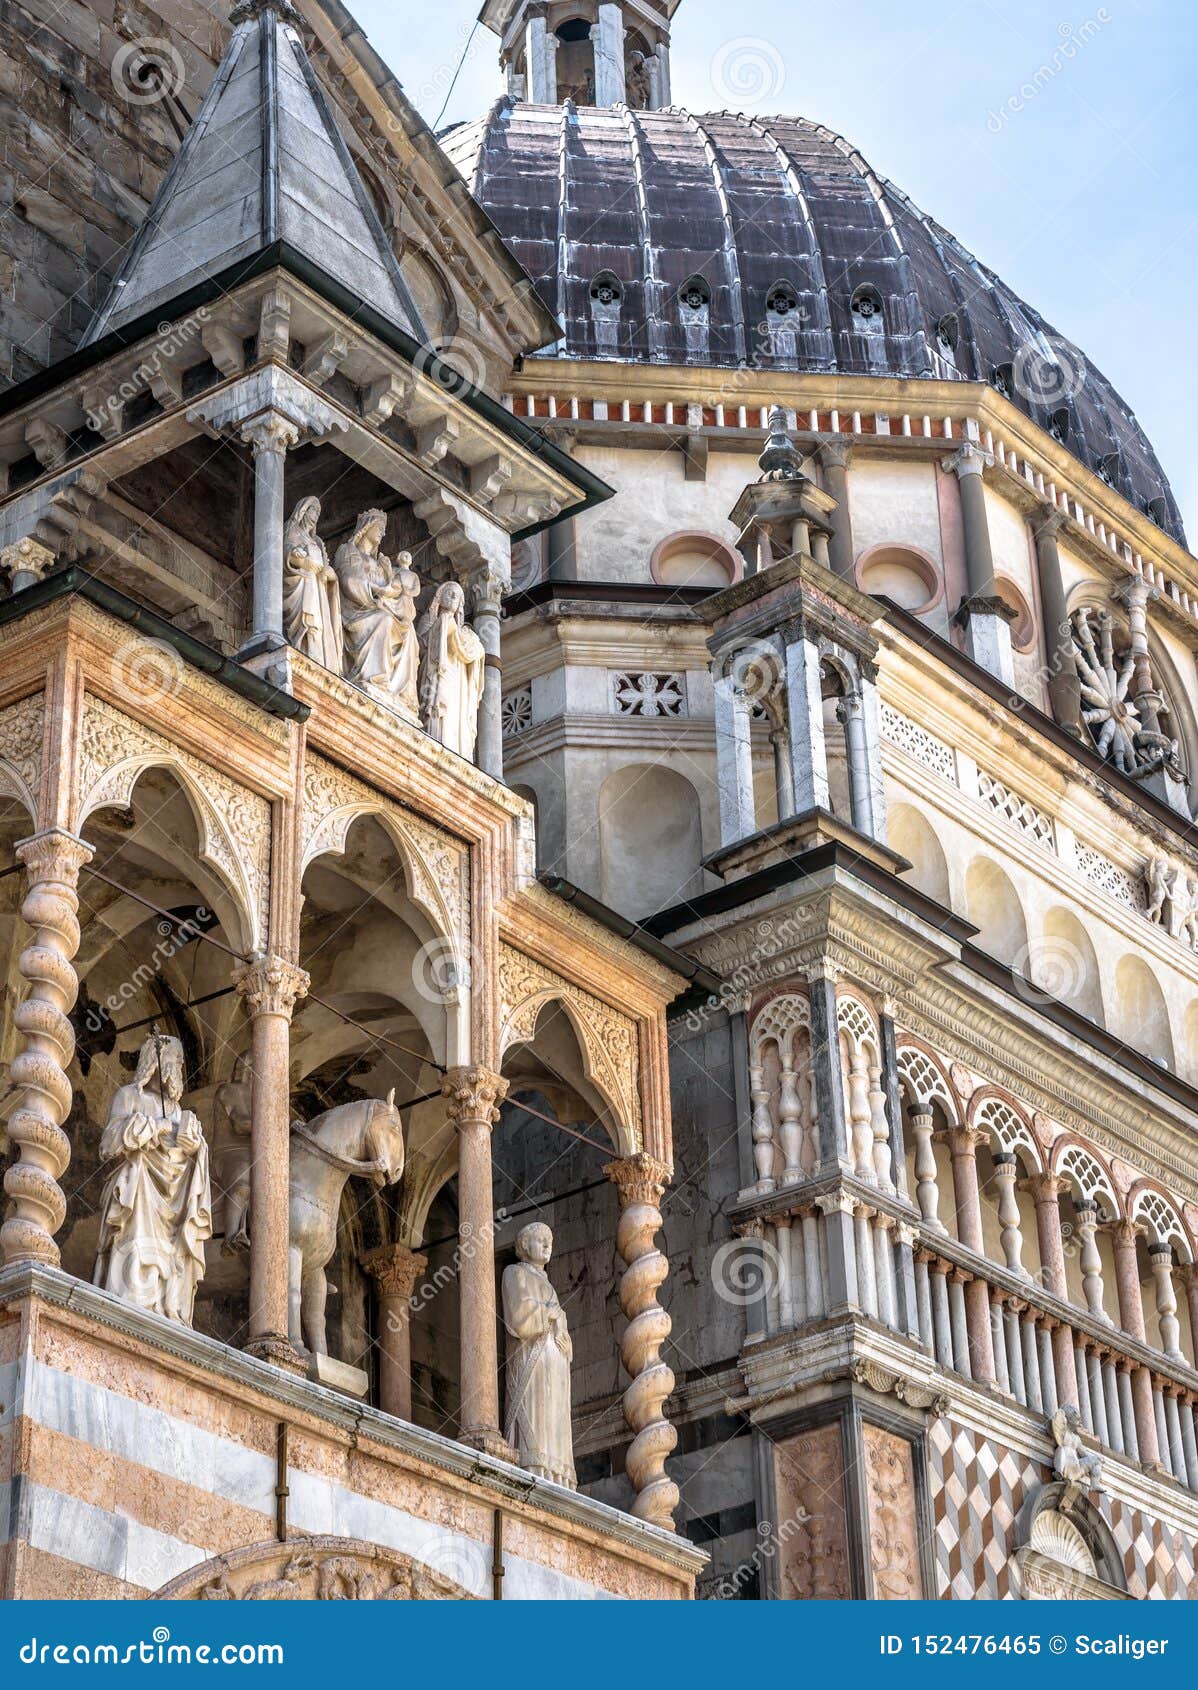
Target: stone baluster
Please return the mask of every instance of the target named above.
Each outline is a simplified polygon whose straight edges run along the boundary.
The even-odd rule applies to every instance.
[[[1008,1369],[1012,1394],[1020,1404],[1026,1405],[1028,1400],[1021,1342],[1021,1315],[1026,1306],[1020,1299],[1008,1297],[1005,1310],[1005,1329]]]
[[[277,649],[285,644],[283,585],[285,520],[285,463],[287,451],[297,445],[300,433],[293,422],[277,412],[268,411],[246,423],[241,430],[242,439],[252,447],[254,466],[254,509],[253,624],[252,637],[242,655]]]
[[[501,781],[503,776],[501,630],[502,602],[508,583],[497,569],[483,568],[471,575],[472,625],[485,653],[484,687],[479,710],[475,762],[481,770]]]
[[[1186,1366],[1186,1360],[1180,1348],[1180,1326],[1177,1313],[1177,1300],[1173,1280],[1172,1245],[1156,1243],[1149,1246],[1148,1252],[1155,1283],[1156,1305],[1162,1347],[1169,1360]]]
[[[850,1140],[854,1171],[857,1177],[871,1184],[876,1182],[874,1162],[874,1137],[868,1066],[862,1053],[854,1048],[847,1079]]]
[[[1102,1355],[1101,1369],[1111,1446],[1118,1454],[1125,1451],[1125,1439],[1122,1421],[1122,1406],[1119,1398],[1116,1359],[1112,1353],[1108,1351]]]
[[[13,1024],[23,1041],[7,1076],[17,1100],[8,1119],[8,1135],[18,1154],[4,1174],[4,1190],[10,1205],[0,1233],[3,1263],[38,1262],[58,1266],[60,1257],[55,1237],[66,1217],[65,1199],[59,1183],[70,1162],[70,1142],[62,1128],[70,1113],[73,1093],[67,1071],[74,1056],[75,1038],[69,1015],[77,999],[78,978],[72,964],[80,943],[78,881],[81,868],[92,859],[92,848],[65,830],[50,829],[19,843],[15,853],[25,870],[25,893],[21,913],[33,936],[18,958],[18,970],[30,988],[13,1013]]]
[[[298,1314],[289,1304],[290,1026],[296,1004],[306,995],[310,982],[304,970],[275,954],[254,959],[238,971],[235,981],[251,1020],[251,1141],[250,1198],[251,1230],[248,1352],[294,1371],[302,1366],[288,1333],[297,1326]]]
[[[461,1374],[460,1440],[503,1459],[515,1459],[500,1431],[493,1194],[492,1131],[500,1116],[500,1106],[509,1089],[507,1080],[484,1067],[451,1068],[443,1082],[447,1119],[458,1137],[458,1191],[461,1304],[460,1323]]]
[[[1147,1342],[1136,1248],[1137,1228],[1133,1222],[1119,1221],[1113,1228],[1120,1321],[1126,1334],[1141,1344]],[[1160,1464],[1160,1456],[1150,1375],[1146,1367],[1138,1366],[1131,1377],[1137,1442],[1141,1461],[1146,1465]]]
[[[417,1281],[427,1269],[427,1258],[401,1243],[380,1246],[361,1257],[361,1265],[374,1281],[378,1298],[379,1406],[384,1412],[406,1421],[412,1420],[411,1344],[410,1324],[412,1295]]]
[[[969,1274],[958,1268],[953,1268],[948,1277],[950,1317],[952,1331],[954,1364],[957,1371],[965,1378],[973,1379],[972,1360],[972,1334],[967,1313],[967,1289],[974,1282]],[[990,1334],[987,1316],[987,1336]]]
[[[1124,1450],[1133,1459],[1139,1460],[1132,1381],[1133,1365],[1128,1358],[1119,1357],[1116,1364],[1117,1386]]]
[[[1105,1310],[1102,1264],[1097,1242],[1098,1211],[1095,1203],[1080,1203],[1076,1207],[1078,1229],[1081,1239],[1080,1264],[1083,1276],[1083,1288],[1089,1312],[1092,1316],[1110,1324],[1110,1317]]]
[[[942,1233],[947,1230],[938,1215],[938,1191],[937,1168],[933,1140],[935,1124],[932,1112],[918,1103],[912,1111],[912,1129],[915,1140],[915,1153],[916,1197],[924,1227]]]
[[[770,1104],[770,1092],[765,1083],[763,1068],[755,1066],[751,1069],[752,1133],[753,1158],[756,1177],[755,1189],[760,1195],[775,1189],[774,1166],[774,1127]]]
[[[951,1153],[958,1234],[961,1243],[979,1256],[984,1256],[985,1251],[976,1157],[977,1144],[985,1141],[985,1134],[973,1128],[957,1125],[948,1134]],[[970,1277],[965,1294],[969,1320],[971,1377],[981,1383],[993,1383],[995,1378],[987,1285],[983,1279]]]
[[[654,1241],[663,1224],[660,1206],[669,1177],[669,1169],[644,1151],[608,1165],[606,1170],[617,1186],[620,1205],[617,1246],[625,1267],[619,1289],[620,1306],[628,1322],[621,1344],[623,1364],[632,1382],[624,1394],[624,1416],[634,1436],[626,1457],[626,1468],[636,1494],[632,1512],[636,1517],[671,1531],[674,1526],[673,1514],[679,1500],[678,1488],[665,1472],[665,1462],[677,1444],[677,1433],[665,1418],[664,1405],[675,1385],[674,1373],[662,1358],[662,1348],[673,1326],[657,1295],[668,1274],[668,1262]]]
[[[868,1066],[869,1090],[868,1094],[873,1140],[873,1167],[880,1189],[893,1192],[895,1188],[892,1166],[892,1156],[886,1094],[883,1082],[883,1070],[881,1062]]]
[[[779,1135],[783,1161],[782,1183],[789,1184],[798,1183],[804,1175],[801,1163],[804,1129],[804,1111],[798,1076],[793,1066],[790,1050],[784,1052],[780,1078],[779,1114],[780,1120]]]
[[[1001,1239],[1007,1270],[1023,1279],[1030,1278],[1022,1262],[1023,1244],[1020,1215],[1016,1193],[1018,1163],[1015,1154],[1003,1153],[994,1157],[994,1172],[999,1194],[998,1215],[1001,1227]]]
[[[1011,1394],[1011,1384],[1006,1345],[1006,1332],[1004,1312],[1005,1295],[1001,1290],[993,1289],[990,1301],[990,1312],[993,1348],[995,1359],[996,1383],[1001,1392]]]
[[[1028,1180],[1025,1187],[1032,1195],[1036,1208],[1037,1235],[1042,1277],[1046,1290],[1061,1303],[1069,1301],[1059,1203],[1060,1195],[1067,1183],[1054,1174],[1039,1174]],[[1081,1409],[1082,1382],[1078,1379],[1076,1351],[1071,1329],[1063,1324],[1054,1327],[1053,1338],[1057,1395],[1061,1406],[1076,1405]]]

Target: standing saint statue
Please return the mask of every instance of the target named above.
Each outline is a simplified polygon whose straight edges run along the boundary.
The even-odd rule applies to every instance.
[[[186,1076],[181,1042],[154,1031],[141,1048],[134,1080],[116,1091],[101,1142],[101,1160],[117,1162],[102,1191],[100,1231],[94,1283],[142,1308],[188,1326],[192,1324],[196,1291],[205,1269],[204,1246],[213,1231],[208,1149],[198,1117],[180,1106]]]
[[[545,1269],[552,1255],[553,1237],[550,1227],[538,1222],[522,1228],[515,1243],[519,1260],[505,1270],[502,1286],[504,1320],[508,1335],[508,1404],[506,1438],[518,1451],[524,1469],[570,1488],[577,1488],[572,1443],[570,1370],[573,1352],[566,1316]]]
[[[451,581],[439,587],[430,608],[422,687],[425,727],[432,738],[469,760],[473,760],[485,677],[485,650],[475,631],[465,623],[465,596],[461,585]]]
[[[372,509],[360,517],[351,538],[337,550],[334,565],[341,589],[347,677],[395,708],[414,723],[419,723],[419,648],[415,625],[420,579],[411,566],[411,555],[403,552],[393,563],[380,552],[387,525],[386,513]]]
[[[340,676],[343,663],[343,636],[338,578],[328,559],[326,547],[316,532],[322,506],[316,497],[303,499],[296,507],[285,529],[283,586],[285,626],[290,645]]]

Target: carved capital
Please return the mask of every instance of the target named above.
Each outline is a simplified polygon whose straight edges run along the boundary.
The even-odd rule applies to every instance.
[[[955,473],[961,480],[970,475],[982,475],[986,469],[993,466],[995,460],[991,454],[987,452],[975,441],[966,441],[955,453],[945,456],[941,461],[941,467],[947,473]]]
[[[490,1127],[498,1121],[500,1116],[499,1106],[507,1095],[509,1082],[498,1074],[481,1067],[458,1067],[448,1071],[443,1080],[442,1095],[447,1101],[447,1116],[450,1122],[459,1128],[480,1123]]]
[[[54,553],[47,547],[30,537],[25,537],[0,550],[0,567],[6,568],[11,574],[15,583],[17,576],[29,577],[22,584],[27,586],[41,580],[55,565],[57,561]]]
[[[1056,1204],[1058,1197],[1070,1187],[1067,1180],[1054,1173],[1046,1173],[1033,1175],[1020,1182],[1020,1188],[1029,1192],[1037,1205],[1046,1204]]]
[[[604,1171],[617,1187],[621,1208],[644,1204],[655,1207],[659,1205],[672,1175],[669,1167],[646,1152],[639,1152],[629,1157],[606,1164]]]
[[[243,425],[240,431],[241,438],[252,447],[256,459],[267,454],[282,456],[297,445],[300,437],[299,430],[295,424],[277,412],[268,412]]]
[[[15,855],[25,867],[30,885],[56,883],[73,887],[77,885],[80,870],[93,859],[94,851],[92,846],[63,829],[49,829],[19,842],[15,848]]]
[[[238,993],[244,998],[251,1016],[272,1015],[290,1019],[297,1002],[305,996],[310,986],[310,977],[303,969],[277,956],[272,955],[259,958],[245,965],[237,974],[235,983]]]
[[[283,21],[297,26],[302,22],[291,0],[240,0],[231,13],[230,21],[234,27],[242,23],[254,20],[269,12],[273,13]]]
[[[401,1244],[390,1244],[377,1247],[361,1256],[360,1265],[374,1280],[380,1297],[394,1297],[406,1301],[411,1297],[416,1281],[427,1271],[428,1258]]]

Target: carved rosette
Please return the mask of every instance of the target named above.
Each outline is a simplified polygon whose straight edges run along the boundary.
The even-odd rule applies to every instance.
[[[401,1244],[389,1244],[380,1246],[362,1255],[360,1262],[363,1269],[374,1281],[380,1298],[408,1301],[417,1282],[428,1268],[428,1258]]]
[[[608,1164],[605,1171],[617,1186],[620,1206],[616,1245],[626,1266],[619,1287],[619,1302],[628,1322],[621,1343],[623,1364],[632,1381],[624,1395],[625,1419],[635,1435],[626,1458],[627,1472],[637,1494],[632,1511],[639,1518],[667,1530],[674,1530],[673,1512],[679,1502],[679,1488],[665,1473],[665,1462],[677,1444],[677,1433],[665,1418],[664,1405],[674,1388],[676,1378],[660,1352],[672,1329],[672,1321],[658,1301],[658,1293],[669,1272],[667,1260],[654,1241],[663,1224],[660,1203],[669,1179],[669,1168],[645,1152]]]
[[[72,1088],[66,1071],[74,1055],[75,1037],[68,1015],[77,998],[78,978],[72,964],[80,943],[77,884],[80,870],[93,856],[92,848],[65,831],[52,830],[22,842],[15,852],[27,871],[28,887],[21,914],[34,936],[18,960],[19,972],[29,984],[28,994],[14,1011],[14,1023],[25,1045],[12,1062],[9,1079],[19,1099],[9,1121],[9,1135],[19,1154],[5,1174],[4,1188],[12,1206],[0,1233],[0,1247],[5,1263],[35,1261],[57,1265],[60,1259],[54,1236],[65,1221],[66,1201],[58,1183],[70,1162],[70,1143],[62,1128],[71,1108]]]
[[[490,1129],[500,1118],[500,1106],[507,1094],[509,1082],[500,1075],[481,1067],[457,1067],[449,1070],[444,1078],[442,1093],[447,1103],[446,1115],[450,1123],[459,1129],[480,1125]]]
[[[236,975],[236,989],[244,1000],[250,1017],[273,1016],[291,1019],[296,1003],[306,995],[310,985],[310,976],[301,968],[277,956],[267,955],[246,964]]]

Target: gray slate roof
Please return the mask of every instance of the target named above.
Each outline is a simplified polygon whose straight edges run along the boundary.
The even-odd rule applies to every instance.
[[[801,117],[759,117],[727,112],[698,116],[678,108],[657,112],[538,106],[503,98],[484,119],[444,134],[441,142],[565,329],[558,353],[577,358],[612,356],[631,361],[996,382],[1024,410],[1178,539],[1184,539],[1179,511],[1162,468],[1131,409],[1089,360],[893,184],[878,177],[853,147],[824,127]],[[606,271],[622,288],[616,348],[600,344],[590,287]],[[695,276],[710,288],[709,329],[697,348],[680,309],[680,289]],[[781,344],[767,332],[767,301],[779,283],[794,291],[793,333]],[[866,319],[851,306],[861,288],[875,289],[882,309]],[[940,332],[956,340],[950,355]]]
[[[421,341],[425,334],[394,254],[296,31],[270,8],[237,26],[211,87],[105,301],[83,341],[84,346],[152,311],[159,311],[211,276],[248,261],[278,242],[290,246],[395,325]]]

